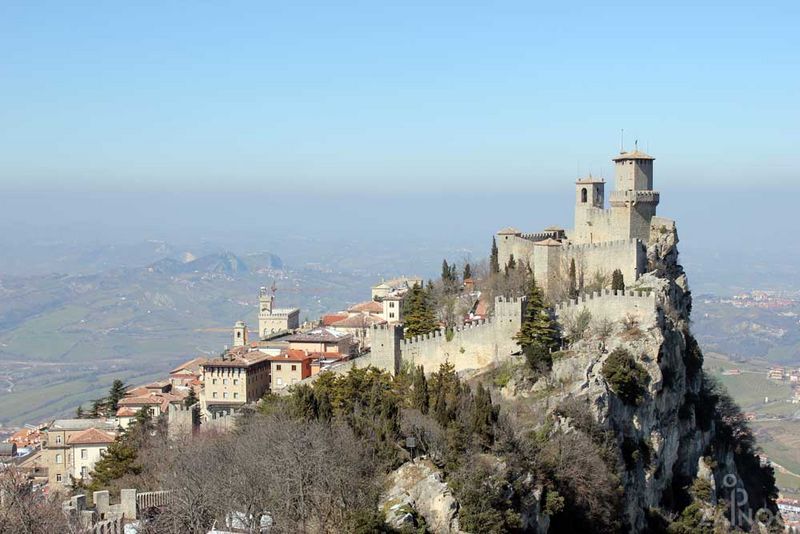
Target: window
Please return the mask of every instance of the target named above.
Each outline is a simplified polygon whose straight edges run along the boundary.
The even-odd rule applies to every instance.
[[[281,365],[279,364],[277,365],[276,366],[276,370],[279,371],[281,370]]]
[[[586,203],[587,201],[587,190],[586,188],[582,188],[581,193],[581,201],[582,203]]]
[[[233,398],[236,399],[238,399],[238,392],[234,392],[233,394]]]
[[[222,381],[223,385],[227,385],[227,379],[222,379]]]
[[[395,306],[395,302],[390,302],[389,305],[390,308],[394,308]]]
[[[55,462],[56,464],[60,464],[63,463],[63,458],[61,454],[56,454],[55,458]]]
[[[86,449],[81,449],[80,453],[81,459],[88,459],[88,450]]]
[[[292,371],[296,371],[296,365],[292,365],[291,368]]]
[[[56,481],[58,482],[62,482],[62,475],[60,474],[56,474]]]
[[[391,312],[389,315],[390,318],[394,318],[395,316],[394,312]]]
[[[223,393],[223,398],[226,399],[228,398],[228,393],[226,392]]]
[[[233,385],[238,385],[238,379],[233,379]]]
[[[279,386],[283,385],[283,381],[282,378],[278,377],[276,380],[276,384]]]
[[[217,379],[212,379],[212,385],[216,385],[217,383]]]
[[[212,392],[212,398],[217,398],[217,392]]]
[[[62,437],[61,435],[57,435],[55,439],[55,443],[57,444],[61,444],[62,442]]]
[[[83,478],[83,479],[87,478],[88,472],[88,468],[85,466],[84,465],[81,469],[81,478]]]

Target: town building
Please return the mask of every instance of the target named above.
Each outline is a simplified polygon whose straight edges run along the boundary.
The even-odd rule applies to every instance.
[[[261,287],[259,293],[259,312],[258,316],[259,332],[259,337],[262,339],[277,333],[296,330],[300,325],[299,318],[300,312],[299,308],[274,308],[275,294],[275,286],[270,291],[265,287]]]
[[[313,361],[319,357],[313,353],[309,354],[302,350],[296,349],[287,349],[280,354],[275,356],[269,356],[271,382],[270,389],[274,392],[295,384],[306,378],[312,376],[312,371],[311,366]]]
[[[350,356],[354,351],[355,345],[352,334],[343,332],[331,327],[318,327],[306,332],[300,332],[283,338],[282,341],[288,342],[288,349],[301,350],[307,354],[314,353],[335,353]]]
[[[103,419],[63,419],[53,421],[46,430],[42,453],[42,460],[48,472],[48,484],[51,491],[63,491],[74,484],[76,480],[85,480],[102,454],[115,439],[117,427],[116,422]]]
[[[261,398],[270,386],[270,371],[269,354],[252,346],[242,346],[225,351],[220,357],[207,360],[201,364],[203,375],[202,379],[203,389],[200,395],[201,412],[207,416],[212,412],[226,411],[239,408],[246,403],[254,402]]]

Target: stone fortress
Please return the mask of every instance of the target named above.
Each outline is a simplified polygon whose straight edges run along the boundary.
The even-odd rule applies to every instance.
[[[560,319],[586,308],[594,317],[617,321],[629,316],[643,322],[655,320],[658,310],[658,303],[653,293],[646,291],[610,291],[612,271],[619,269],[627,286],[634,284],[648,269],[647,249],[651,236],[676,230],[674,221],[655,216],[660,194],[653,189],[653,157],[637,150],[622,153],[613,159],[615,167],[615,189],[610,196],[610,208],[606,208],[604,180],[590,177],[576,181],[575,227],[571,230],[550,227],[539,233],[524,233],[509,228],[496,233],[498,256],[501,269],[513,258],[530,266],[553,306],[555,317]],[[422,365],[431,373],[447,360],[459,371],[477,369],[506,358],[520,350],[513,338],[520,328],[525,307],[525,298],[496,297],[494,304],[494,315],[485,320],[467,323],[447,336],[443,330],[410,339],[403,339],[402,325],[378,325],[373,328],[371,354],[332,368],[338,372],[346,372],[350,367],[371,365],[397,373],[402,365]],[[566,289],[569,269],[573,259],[576,267],[577,288],[582,295],[572,301]],[[588,289],[590,278],[594,289]]]
[[[513,228],[502,229],[496,236],[499,263],[502,269],[513,257],[516,262],[522,261],[531,267],[538,282],[553,301],[560,301],[567,297],[566,287],[569,267],[574,259],[579,288],[591,280],[608,281],[613,270],[620,269],[627,285],[636,281],[647,269],[646,248],[651,232],[675,227],[673,221],[655,216],[660,194],[653,189],[653,157],[636,149],[631,152],[622,152],[613,159],[615,167],[615,189],[610,195],[610,208],[606,208],[605,180],[590,176],[576,181],[574,228],[569,230],[551,227],[537,233],[523,233]]]

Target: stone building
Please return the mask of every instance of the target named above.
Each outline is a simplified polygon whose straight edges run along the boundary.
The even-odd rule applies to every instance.
[[[256,348],[248,346],[234,348],[223,353],[220,357],[207,360],[201,364],[203,372],[203,388],[200,394],[201,412],[205,415],[216,411],[236,409],[247,403],[255,402],[262,397],[269,387],[270,383],[270,368],[268,354]]]
[[[100,456],[115,439],[117,426],[115,422],[103,419],[65,419],[52,421],[46,432],[42,450],[42,461],[48,472],[48,485],[51,491],[60,492],[72,486],[76,480],[86,479]]]
[[[531,266],[538,282],[554,301],[564,299],[567,274],[571,264],[575,263],[578,286],[591,280],[600,281],[597,290],[610,286],[610,274],[619,268],[627,284],[636,281],[647,269],[646,248],[651,232],[675,229],[673,221],[655,216],[660,194],[653,189],[653,157],[638,150],[623,152],[613,159],[615,170],[615,189],[609,197],[610,207],[606,207],[605,180],[590,176],[576,181],[574,228],[570,230],[551,227],[537,233],[525,233],[513,228],[507,228],[498,232],[496,236],[499,263],[502,269],[512,257]]]
[[[299,328],[299,318],[300,312],[299,308],[274,308],[275,292],[274,286],[271,291],[265,287],[261,287],[259,293],[259,312],[258,316],[259,332],[259,338],[264,338],[279,332],[291,331]]]

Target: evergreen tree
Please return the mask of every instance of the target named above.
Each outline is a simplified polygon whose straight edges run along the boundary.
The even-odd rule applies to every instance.
[[[569,277],[568,284],[569,282],[568,293],[570,299],[577,299],[578,295],[576,268],[575,260],[573,257],[570,262],[569,271]]]
[[[323,392],[319,395],[318,406],[318,416],[320,420],[326,421],[330,421],[333,417],[333,410],[332,405],[329,394],[327,392]]]
[[[466,262],[464,267],[463,274],[463,279],[466,280],[472,278],[471,267],[470,263]]]
[[[111,387],[109,391],[109,395],[107,399],[107,404],[108,408],[111,413],[115,413],[118,408],[118,402],[125,396],[127,388],[121,380],[117,379],[113,381],[113,382]]]
[[[184,400],[184,407],[190,407],[200,401],[196,394],[194,387],[191,387],[187,396]]]
[[[516,269],[516,261],[514,257],[513,252],[509,257],[508,263],[505,267],[505,272],[506,276],[508,276],[510,272]]]
[[[111,482],[128,474],[138,475],[142,470],[141,465],[137,464],[138,452],[148,438],[149,433],[155,428],[149,410],[141,408],[126,431],[118,436],[96,463],[91,475],[91,482],[88,487],[92,491],[96,491],[102,488],[107,488]]]
[[[438,325],[433,308],[431,295],[425,291],[416,283],[409,292],[404,300],[404,308],[403,312],[405,327],[405,336],[408,338],[418,335],[429,333],[437,329]]]
[[[411,401],[412,407],[417,409],[424,414],[428,414],[429,402],[429,393],[428,386],[423,367],[421,366],[417,366],[414,371],[413,380],[413,388]]]
[[[536,283],[535,277],[531,275],[528,280],[526,309],[522,319],[521,329],[515,337],[518,344],[524,349],[529,346],[537,343],[554,350],[557,346],[557,332],[549,311],[545,305],[543,292]]]
[[[447,285],[450,281],[451,270],[446,259],[444,259],[442,265],[442,269],[441,278],[443,285]]]
[[[106,413],[107,401],[104,399],[96,399],[92,401],[91,408],[89,414],[89,418],[97,418],[101,416]]]
[[[499,255],[495,237],[493,235],[490,257],[490,268],[491,272],[496,274],[500,272],[499,259]]]
[[[615,269],[612,274],[612,291],[625,291],[625,286],[623,274],[620,269]]]
[[[83,407],[79,405],[76,410],[75,414],[76,418],[80,419],[84,417]]]
[[[493,405],[489,391],[484,388],[479,382],[471,404],[472,409],[470,415],[470,432],[477,437],[481,445],[488,448],[494,442],[494,427],[497,420],[498,413]]]

